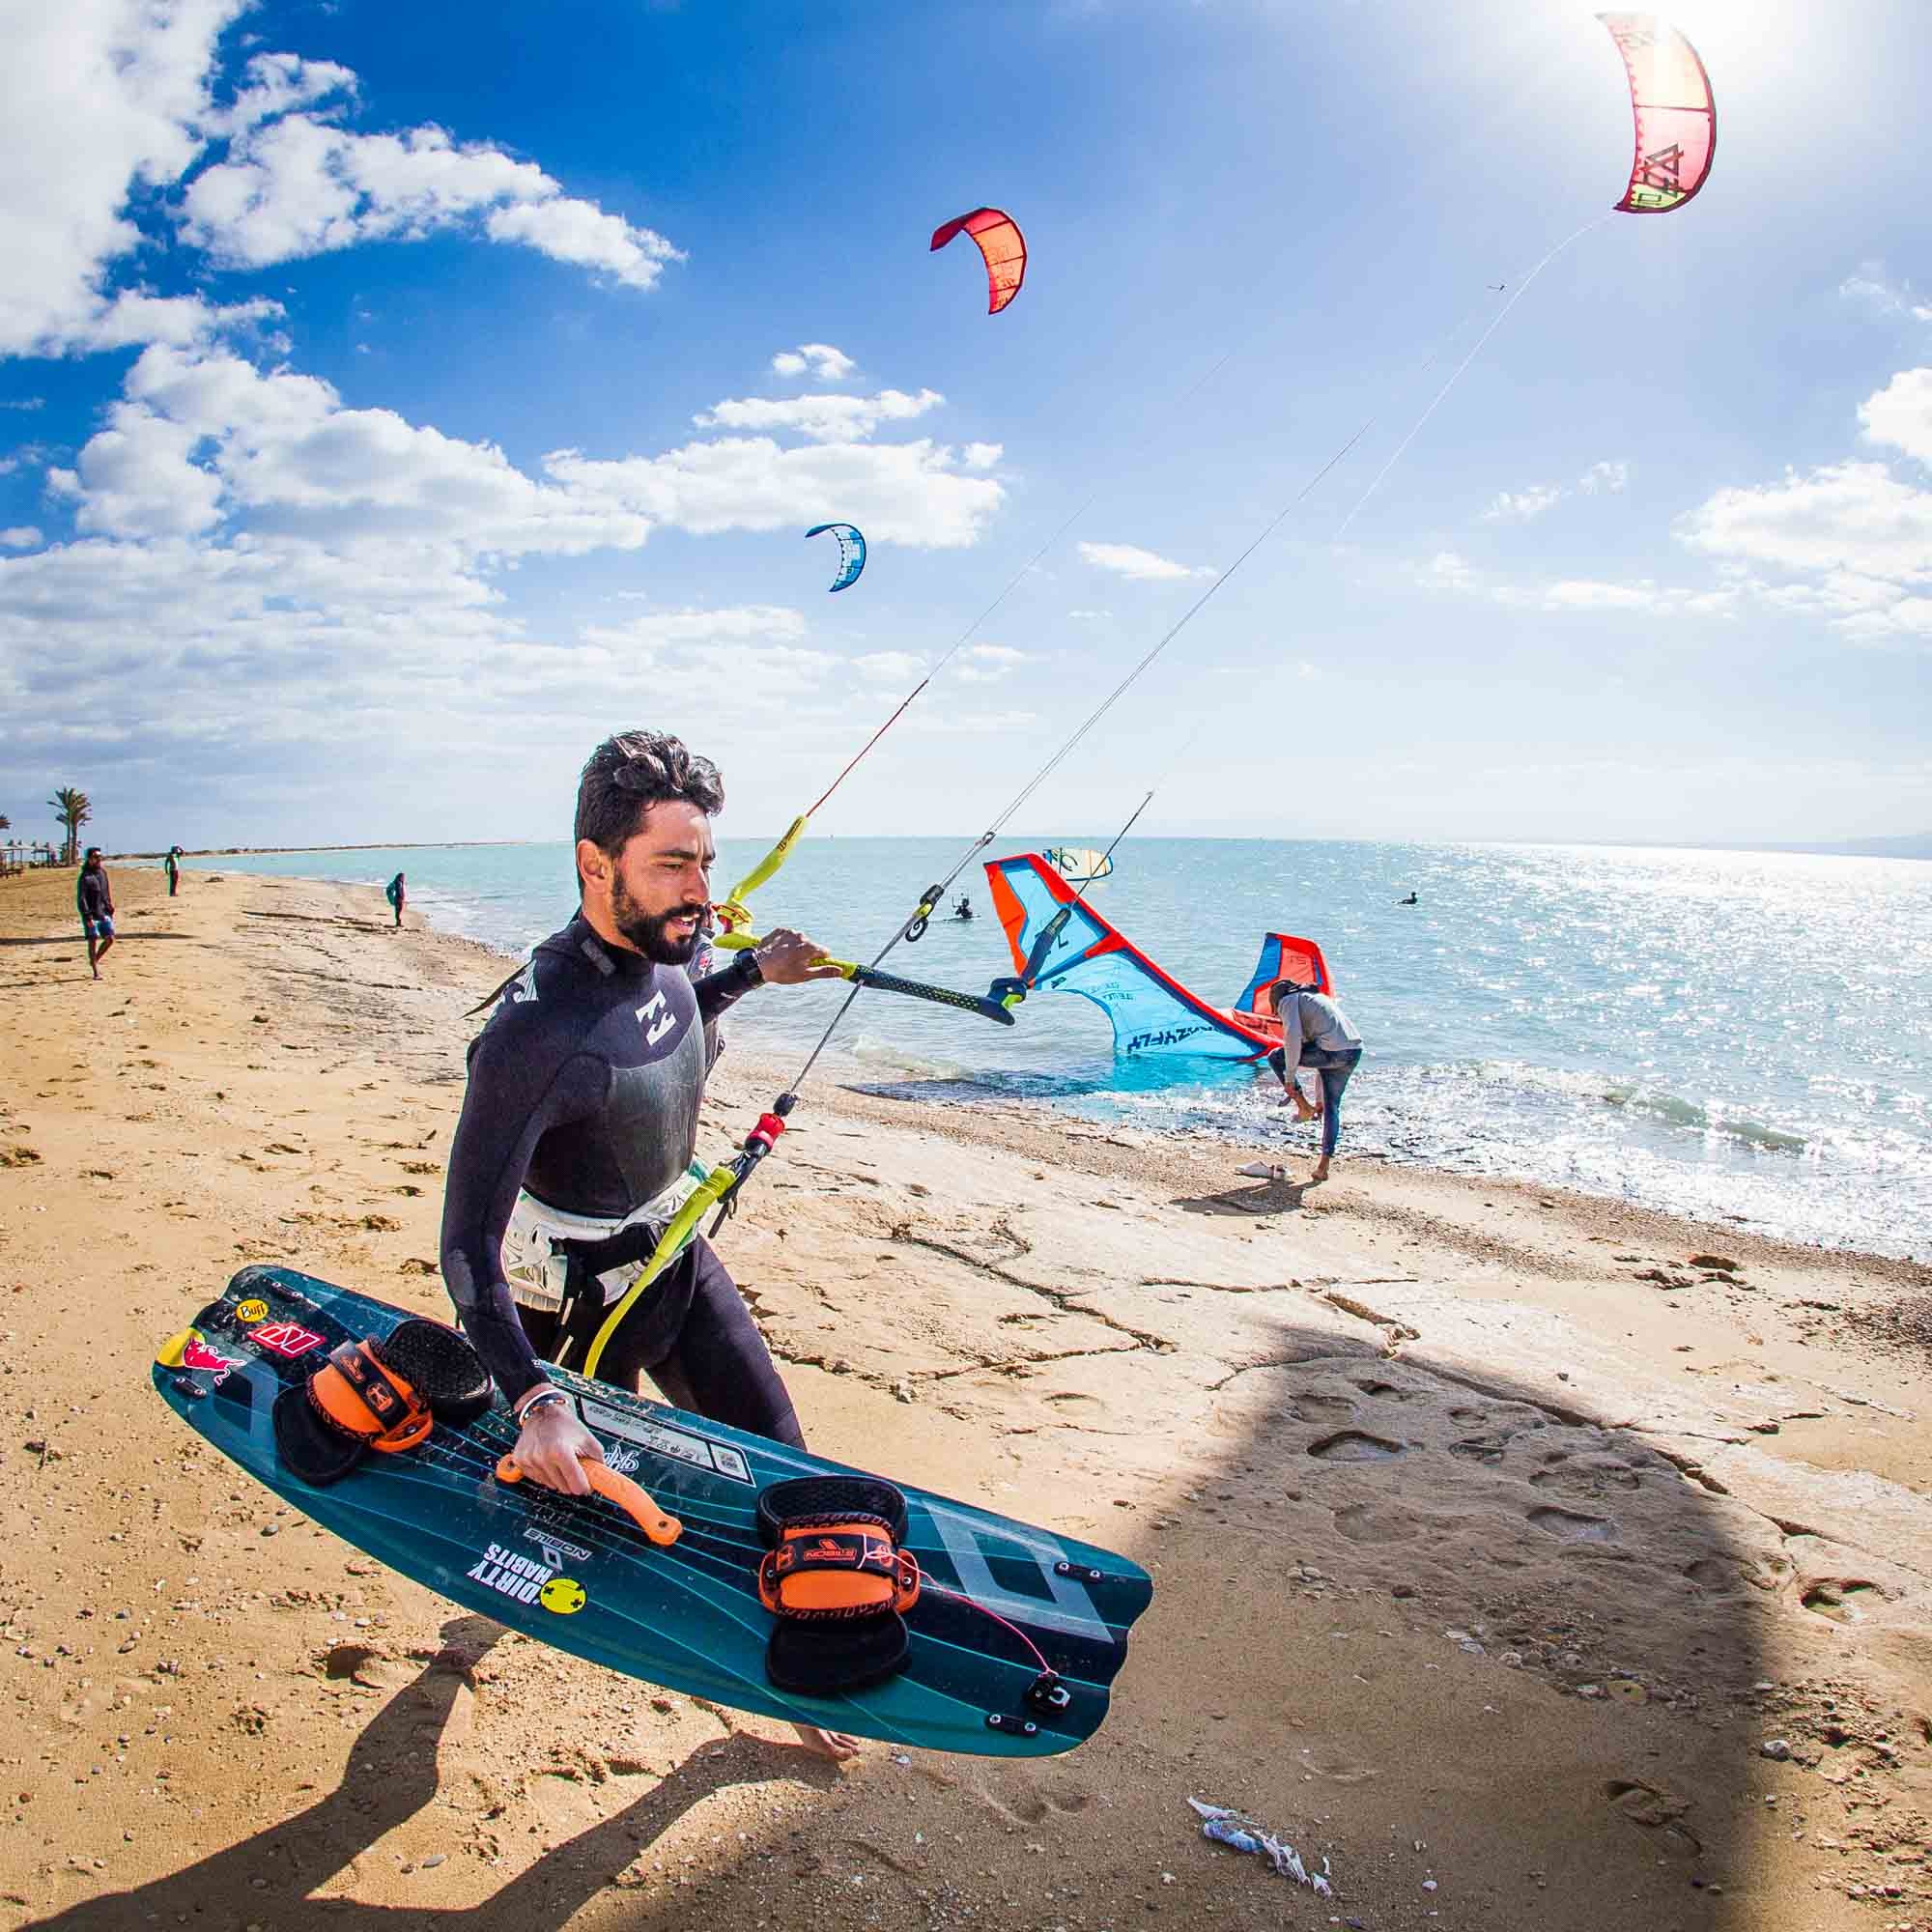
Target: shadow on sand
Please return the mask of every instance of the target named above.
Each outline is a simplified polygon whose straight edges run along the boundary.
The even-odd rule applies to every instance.
[[[471,1672],[503,1632],[485,1618],[463,1615],[442,1626],[445,1646],[412,1680],[389,1696],[345,1752],[343,1782],[307,1807],[149,1885],[98,1896],[53,1915],[25,1921],[20,1932],[143,1932],[149,1924],[259,1922],[282,1932],[317,1932],[324,1927],[449,1927],[454,1932],[522,1932],[562,1924],[643,1854],[693,1806],[729,1786],[781,1777],[831,1785],[838,1774],[792,1749],[737,1732],[705,1746],[649,1787],[639,1801],[550,1851],[475,1907],[437,1906],[431,1886],[424,1902],[377,1907],[344,1895],[317,1896],[390,1833],[434,1803],[442,1780],[437,1753],[460,1692],[474,1689]]]

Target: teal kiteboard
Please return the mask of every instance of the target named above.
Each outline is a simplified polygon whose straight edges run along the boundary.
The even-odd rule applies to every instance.
[[[767,1678],[764,1654],[775,1621],[758,1597],[758,1494],[776,1482],[862,1472],[555,1369],[611,1463],[684,1525],[674,1544],[662,1548],[611,1503],[497,1478],[497,1463],[514,1446],[516,1426],[501,1402],[461,1428],[440,1423],[416,1449],[368,1456],[339,1482],[313,1488],[281,1464],[270,1413],[282,1389],[302,1383],[343,1341],[384,1339],[409,1312],[282,1267],[247,1266],[156,1355],[153,1383],[165,1404],[213,1445],[312,1520],[398,1573],[533,1638],[612,1670],[748,1711],[908,1746],[1002,1756],[1046,1755],[1073,1748],[1102,1723],[1132,1624],[1151,1602],[1152,1582],[1141,1567],[1109,1551],[902,1485],[908,1525],[899,1547],[917,1558],[923,1584],[905,1619],[910,1640],[904,1666],[879,1684],[822,1696],[782,1690]]]

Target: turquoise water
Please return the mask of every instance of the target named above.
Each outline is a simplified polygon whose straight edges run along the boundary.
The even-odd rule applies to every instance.
[[[1795,1238],[1894,1254],[1932,1255],[1932,863],[1728,852],[1142,838],[1129,841],[1094,903],[1157,962],[1214,1004],[1231,1002],[1251,971],[1261,930],[1274,925],[1320,939],[1368,1053],[1348,1095],[1344,1153],[1554,1183]],[[1105,1016],[1077,997],[1037,996],[1010,1032],[947,1009],[874,994],[862,997],[816,1075],[959,1103],[1012,1099],[1156,1131],[1207,1127],[1281,1151],[1309,1146],[1275,1116],[1275,1087],[1237,1067],[1182,1062],[1115,1064]],[[269,855],[193,865],[380,884],[406,869],[412,909],[436,924],[517,952],[563,922],[574,902],[568,847],[562,844]],[[818,839],[806,842],[756,902],[763,922],[797,923],[837,953],[868,957],[962,850],[959,840]],[[978,990],[1010,964],[977,864],[960,879],[982,918],[972,926],[942,922],[890,963],[907,975]],[[844,990],[820,987],[761,993],[735,1010],[727,1029],[747,1049],[803,1060]],[[762,854],[765,841],[723,840],[717,880],[721,891]],[[1055,840],[1103,845],[1105,838],[1070,831]]]

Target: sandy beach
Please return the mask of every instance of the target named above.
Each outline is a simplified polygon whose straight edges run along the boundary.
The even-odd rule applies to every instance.
[[[599,1671],[457,1611],[307,1524],[175,1424],[148,1389],[152,1350],[245,1261],[280,1261],[446,1319],[436,1261],[442,1163],[462,1095],[465,1011],[505,970],[497,954],[389,919],[376,892],[191,871],[172,901],[157,870],[114,869],[122,940],[92,982],[66,871],[0,880],[0,1264],[8,1738],[0,1744],[0,1901],[8,1927],[410,1928],[1253,1926],[1824,1932],[1932,1927],[1932,1267],[1774,1244],[1580,1197],[1344,1160],[1322,1189],[1238,1178],[1251,1151],[816,1086],[721,1246],[780,1359],[815,1449],[1122,1548],[1157,1584],[1100,1735],[1071,1756],[1016,1765],[870,1747],[843,1772],[805,1758],[781,1727]],[[1333,1878],[1325,1900],[1201,1839],[1189,1796],[1249,1810]],[[761,1066],[733,1040],[711,1084],[706,1152],[724,1152],[793,1069]]]

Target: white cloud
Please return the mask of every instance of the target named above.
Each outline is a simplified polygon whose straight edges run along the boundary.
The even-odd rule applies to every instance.
[[[953,674],[960,682],[982,684],[998,682],[1028,661],[1028,654],[1015,648],[994,644],[974,644],[966,647],[953,662]]]
[[[1932,494],[1898,482],[1883,464],[1851,462],[1820,469],[1804,477],[1791,471],[1777,484],[1722,489],[1678,521],[1677,533],[1686,546],[1709,554],[1798,572],[1841,572],[1897,582],[1932,580]]]
[[[30,526],[18,526],[0,529],[0,549],[29,550],[39,548],[43,542],[43,532],[37,527]]]
[[[0,126],[6,128],[7,169],[0,203],[0,355],[48,352],[63,347],[103,309],[108,266],[134,251],[141,236],[127,213],[130,189],[170,184],[194,162],[201,145],[190,129],[207,106],[206,80],[220,34],[241,12],[243,0],[178,0],[164,7],[136,0],[63,0],[63,5],[21,5],[9,10],[5,60],[0,62]]]
[[[221,35],[245,9],[246,0],[69,0],[13,9],[0,76],[0,126],[7,128],[8,170],[0,194],[0,355],[67,353],[165,340],[183,344],[257,308],[221,312],[190,297],[154,298],[112,286],[143,242],[130,211],[148,191],[172,189],[226,141],[227,154],[193,179],[181,199],[180,234],[227,264],[256,267],[377,237],[410,239],[457,224],[645,289],[678,253],[662,236],[565,193],[542,169],[482,145],[459,145],[437,127],[365,136],[329,124],[354,104],[355,76],[347,69],[288,54],[256,55],[232,104],[218,107],[210,96]]]
[[[340,97],[339,105],[347,105],[355,96],[358,84],[355,71],[330,62],[306,60],[292,53],[277,52],[253,55],[244,71],[244,81],[230,106],[203,116],[200,126],[204,133],[228,140],[291,111],[315,105],[332,97]]]
[[[869,437],[882,422],[911,420],[945,403],[943,395],[926,387],[913,395],[890,388],[868,398],[834,394],[818,394],[787,399],[727,399],[693,418],[695,426],[704,429],[790,432],[822,442],[861,441]],[[972,469],[987,467],[968,461],[963,466]],[[969,450],[984,449],[986,445],[975,444]]]
[[[591,640],[655,654],[667,648],[762,639],[790,643],[807,636],[808,624],[803,612],[788,607],[746,606],[712,608],[688,608],[645,614],[613,626],[587,627],[583,635]]]
[[[1499,491],[1480,515],[1485,522],[1528,523],[1540,517],[1574,493],[1563,486],[1537,484],[1517,492]],[[1594,463],[1576,480],[1574,494],[1587,496],[1621,494],[1627,489],[1632,468],[1627,462],[1606,460]]]
[[[1485,521],[1527,522],[1541,515],[1561,499],[1566,493],[1559,487],[1538,485],[1517,493],[1499,492],[1481,515]]]
[[[1932,633],[1932,491],[1900,479],[1884,462],[1850,460],[1801,473],[1790,469],[1778,483],[1722,489],[1677,521],[1676,534],[1687,547],[1716,556],[1744,577],[1747,592],[1772,609],[1822,619],[1844,637],[1876,644],[1917,642]],[[1932,367],[1904,370],[1860,406],[1859,418],[1863,441],[1899,450],[1921,464],[1932,465]]]
[[[1742,591],[1734,586],[1713,592],[1661,584],[1650,579],[1616,582],[1583,579],[1563,579],[1541,583],[1517,583],[1483,574],[1454,553],[1442,551],[1416,573],[1416,581],[1426,588],[1481,597],[1507,607],[1554,613],[1588,611],[1673,612],[1701,615],[1728,615],[1741,600]]]
[[[966,444],[961,453],[961,467],[974,471],[989,470],[998,464],[1004,455],[1004,445],[996,442],[973,441]]]
[[[915,654],[903,651],[881,651],[863,655],[851,661],[854,668],[868,680],[896,686],[916,682],[925,668],[923,660]]]
[[[1130,545],[1080,542],[1077,547],[1079,554],[1086,562],[1132,581],[1145,582],[1214,577],[1217,573],[1209,567],[1189,567],[1142,548]]]
[[[35,412],[44,408],[44,399],[37,396],[29,398],[7,400],[0,400],[0,410],[7,410],[22,412]]]
[[[1455,552],[1436,553],[1417,578],[1426,587],[1463,590],[1476,588],[1478,580],[1475,570]]]
[[[796,350],[780,352],[771,358],[771,366],[775,373],[790,379],[808,374],[814,380],[831,383],[843,382],[853,373],[857,365],[852,358],[832,345],[817,343],[801,344]]]
[[[966,735],[1002,735],[1023,729],[1037,724],[1038,714],[1025,710],[975,713],[949,706],[932,708],[915,707],[904,715],[903,726],[911,733],[938,736]]]
[[[109,424],[83,447],[74,469],[57,468],[48,470],[48,486],[57,496],[77,500],[76,526],[81,531],[139,538],[191,536],[212,528],[220,519],[221,478],[191,461],[204,437],[196,429],[167,420],[139,406],[122,402],[110,412]]]
[[[1073,609],[1066,611],[1067,618],[1077,621],[1100,621],[1110,619],[1113,614],[1110,610],[1098,609]]]
[[[664,237],[572,197],[540,168],[483,144],[459,145],[440,128],[427,125],[397,133],[356,134],[306,113],[291,113],[238,136],[226,159],[197,176],[184,196],[183,235],[224,265],[254,268],[332,251],[372,240],[414,240],[443,229],[476,223],[490,240],[527,245],[554,259],[599,270],[633,288],[649,289],[667,262],[684,259]]]
[[[1859,414],[1864,440],[1899,448],[1921,464],[1932,468],[1932,367],[1920,367],[1897,373],[1887,386],[1861,405]]]
[[[1005,497],[998,480],[961,474],[953,451],[925,440],[896,444],[828,443],[788,449],[766,438],[734,438],[688,444],[657,456],[600,460],[562,450],[544,459],[548,475],[589,499],[697,534],[801,527],[818,520],[824,504],[834,503],[873,541],[900,542],[923,548],[964,548],[976,543]]]
[[[1895,283],[1887,274],[1882,263],[1867,263],[1841,283],[1838,292],[1841,297],[1886,317],[1908,316],[1919,322],[1932,322],[1932,304],[1917,298],[1909,281]]]

